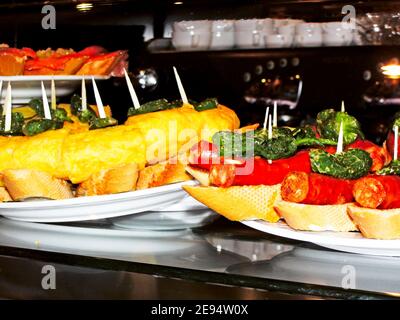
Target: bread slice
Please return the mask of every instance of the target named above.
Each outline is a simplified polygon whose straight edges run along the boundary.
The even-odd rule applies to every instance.
[[[348,207],[348,213],[363,235],[363,236],[367,238],[380,239],[400,239],[400,208],[392,209],[384,209],[386,210],[378,209],[364,208],[354,204],[349,206]]]
[[[162,185],[192,180],[192,178],[185,170],[185,165],[179,162],[175,164],[166,162],[162,162],[154,165],[149,166],[145,168],[140,171],[137,185],[137,189],[143,189],[160,186]]]
[[[275,208],[278,213],[290,227],[297,230],[312,231],[336,231],[341,232],[352,231],[356,231],[357,228],[347,213],[348,204],[332,205],[315,205],[303,204],[285,201],[280,201],[275,204]]]
[[[54,177],[48,173],[42,171],[22,169],[17,170],[3,170],[3,180],[5,188],[6,188],[13,200],[22,200],[28,198],[33,198],[40,197],[58,200],[59,199],[65,199],[74,197],[69,184],[65,181]]]
[[[5,187],[0,187],[0,202],[6,202],[11,201],[13,200],[8,192]]]
[[[183,186],[183,189],[189,193],[192,197],[201,202],[213,210],[231,220],[236,221],[259,219],[270,222],[276,222],[280,219],[273,207],[275,202],[280,199],[280,184],[270,186],[261,185],[253,186],[234,186],[226,188],[212,187]]]
[[[196,169],[196,168],[190,166],[186,166],[186,172],[190,174],[192,176],[203,186],[209,186],[210,184],[209,172],[205,170]]]
[[[139,172],[138,167],[136,163],[129,164],[120,166],[110,169],[103,170],[97,173],[92,175],[91,177],[80,184],[77,189],[77,196],[88,196],[110,194],[125,192],[135,190]]]

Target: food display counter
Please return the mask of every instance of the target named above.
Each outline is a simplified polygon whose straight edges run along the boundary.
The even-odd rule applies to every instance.
[[[0,299],[129,299],[348,300],[393,299],[400,298],[400,157],[398,132],[400,124],[400,4],[395,1],[358,1],[354,5],[334,0],[305,1],[227,0],[149,0],[90,0],[10,1],[0,4],[0,289]]]

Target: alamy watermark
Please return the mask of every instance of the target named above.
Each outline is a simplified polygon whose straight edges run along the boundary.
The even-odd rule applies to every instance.
[[[50,29],[56,29],[56,10],[54,6],[52,5],[46,5],[42,7],[41,13],[45,15],[42,19],[41,24],[43,29],[47,30]]]
[[[41,273],[46,275],[42,278],[41,285],[43,290],[55,290],[56,288],[56,270],[54,266],[52,265],[44,265],[42,268]]]
[[[356,269],[354,266],[350,265],[344,265],[341,269],[341,274],[344,274],[343,279],[342,277],[341,285],[343,289],[356,289]]]
[[[355,30],[356,28],[356,10],[354,6],[352,5],[346,5],[342,7],[341,13],[344,15],[345,15],[342,19],[342,23],[344,24],[343,28],[348,29]]]

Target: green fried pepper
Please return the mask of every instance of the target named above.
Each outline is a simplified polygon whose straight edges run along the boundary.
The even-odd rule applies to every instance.
[[[291,132],[292,136],[296,138],[296,139],[315,138],[316,138],[316,134],[313,129],[310,125],[305,125],[307,126],[294,128]]]
[[[71,113],[76,116],[82,111],[82,100],[80,96],[76,94],[74,94],[71,99],[70,105]]]
[[[254,141],[254,154],[259,155],[267,159],[274,160],[285,158],[289,157],[295,154],[297,150],[297,146],[296,141],[293,137],[289,135],[285,136],[284,134],[280,136],[274,137],[271,139],[263,139],[256,138]]]
[[[218,104],[218,102],[216,98],[208,98],[199,103],[195,104],[194,105],[195,110],[199,112],[211,109],[217,108]]]
[[[174,100],[168,103],[168,109],[170,109],[179,108],[183,106],[183,104],[182,100]]]
[[[23,126],[22,131],[26,136],[33,136],[46,131],[60,128],[60,123],[54,120],[46,119],[32,119],[34,120],[29,121]]]
[[[231,157],[249,157],[253,156],[254,152],[254,136],[253,132],[248,132],[247,135],[244,133],[237,133],[230,131],[221,131],[214,134],[212,138],[212,143],[218,148],[220,156]]]
[[[267,159],[274,160],[290,157],[296,153],[299,147],[306,146],[323,146],[327,144],[332,145],[336,145],[336,142],[326,139],[319,139],[315,137],[310,137],[310,135],[300,135],[298,130],[292,131],[291,129],[284,127],[278,127],[272,129],[272,139],[268,139],[268,132],[265,130],[248,131],[247,133],[234,133],[230,131],[224,131],[216,133],[212,138],[213,142],[218,148],[221,156],[223,155],[227,157],[232,156],[248,157],[254,155],[263,157]]]
[[[381,169],[376,172],[379,175],[400,175],[400,160],[393,160],[389,165]]]
[[[71,122],[72,122],[71,118],[68,115],[66,110],[61,108],[57,108],[55,109],[51,109],[52,118],[56,121],[62,123],[66,122],[64,121]]]
[[[317,130],[321,137],[322,138],[337,141],[340,129],[341,122],[343,125],[343,141],[345,145],[347,145],[355,141],[359,135],[364,140],[364,136],[361,130],[360,124],[356,118],[347,114],[347,112],[338,112],[333,109],[328,109],[322,111],[318,114],[316,119],[317,125]]]
[[[117,125],[117,121],[116,119],[107,117],[108,118],[98,118],[92,119],[89,123],[89,128],[90,130],[103,128],[111,126]]]
[[[308,146],[315,146],[336,145],[336,142],[326,139],[316,138],[312,129],[304,128],[297,128],[294,130],[284,127],[278,127],[272,129],[272,139],[268,141],[268,134],[266,130],[257,130],[255,134],[254,145],[254,154],[273,160],[290,157],[296,153],[299,147]]]
[[[132,107],[128,109],[128,116],[133,116],[135,115],[149,113],[164,110],[169,109],[169,104],[167,100],[165,99],[158,99],[160,100],[151,101],[144,104],[139,107],[141,108],[136,109]]]
[[[22,113],[18,112],[13,112],[11,115],[11,127],[9,131],[5,131],[5,116],[1,116],[0,121],[0,135],[5,136],[12,136],[23,135],[22,130],[22,128],[24,124],[24,117]]]
[[[97,117],[95,111],[94,112],[90,107],[85,110],[83,110],[78,113],[78,117],[79,121],[84,123],[88,123],[96,119]]]
[[[357,179],[367,174],[371,168],[372,160],[368,152],[360,149],[353,149],[337,154],[331,154],[323,150],[317,149],[312,149],[310,153],[311,166],[313,171],[322,174],[324,174],[338,178],[347,179]]]
[[[31,108],[35,110],[37,115],[40,117],[44,117],[44,114],[43,103],[41,99],[36,98],[31,100],[30,100],[28,104]]]

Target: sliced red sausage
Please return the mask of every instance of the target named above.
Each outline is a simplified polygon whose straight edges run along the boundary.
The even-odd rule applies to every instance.
[[[282,183],[281,190],[282,199],[287,201],[299,203],[319,205],[328,205],[348,203],[353,201],[352,189],[354,182],[353,180],[339,179],[315,173],[297,172],[290,172],[285,178]]]
[[[274,160],[268,163],[268,160],[258,157],[247,159],[241,164],[235,164],[212,165],[210,171],[210,181],[212,185],[226,187],[234,185],[234,186],[251,185],[273,185],[281,183],[287,174],[292,171],[298,171],[311,172],[311,166],[308,151],[300,151],[294,156],[284,159]],[[247,173],[243,168],[248,165],[249,170]]]
[[[355,184],[353,188],[353,194],[356,201],[360,206],[370,208],[389,209],[396,208],[400,208],[400,177],[396,176],[382,176],[374,175],[361,178]]]

